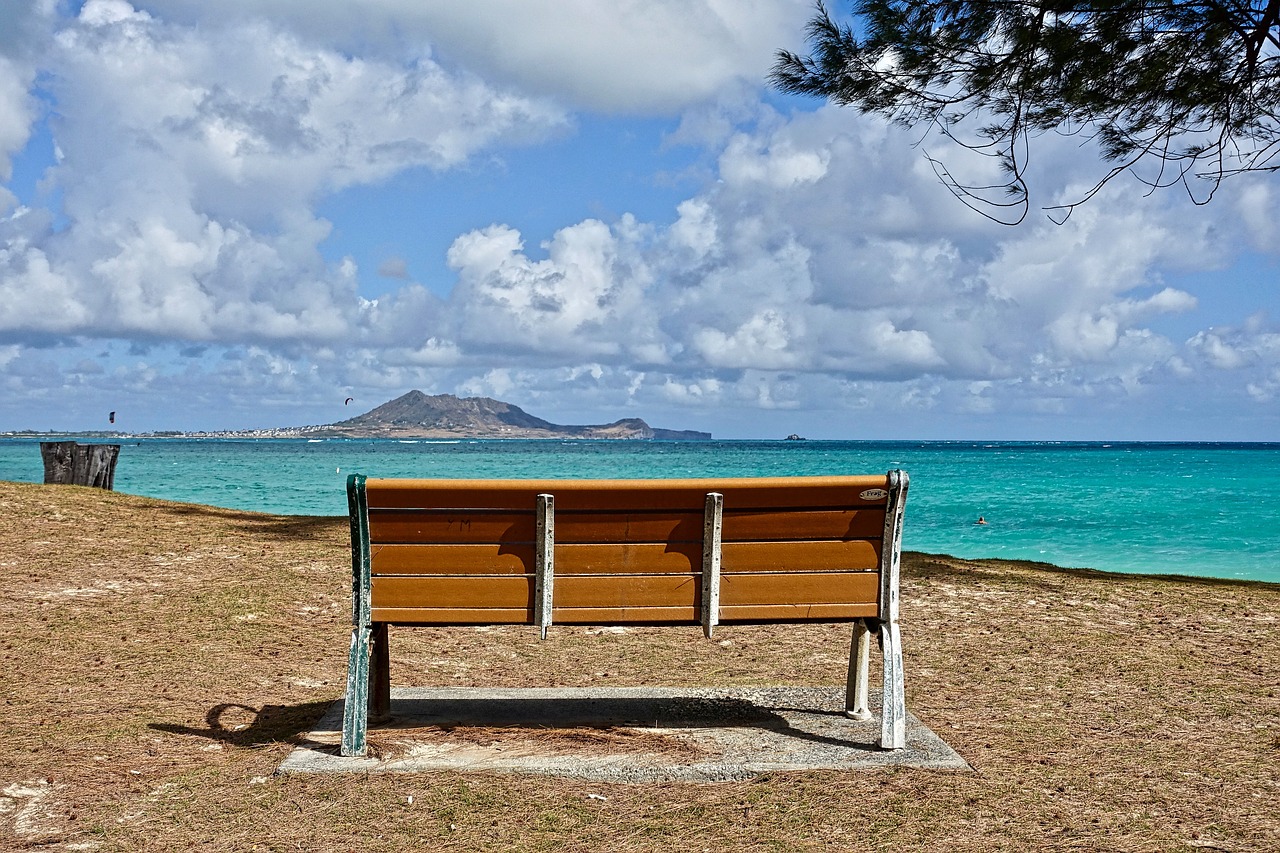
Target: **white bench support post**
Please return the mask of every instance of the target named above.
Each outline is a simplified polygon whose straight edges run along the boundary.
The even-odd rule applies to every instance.
[[[537,499],[537,509],[535,555],[535,594],[534,598],[535,622],[539,626],[541,639],[545,640],[552,622],[554,579],[554,496],[550,494],[538,494]]]
[[[903,663],[899,622],[899,586],[901,555],[901,539],[904,520],[905,504],[909,482],[906,471],[889,471],[889,492],[881,551],[880,633],[883,661],[882,720],[880,746],[884,749],[899,749],[905,746],[906,715]]]
[[[719,493],[708,493],[705,498],[702,567],[701,609],[701,620],[706,638],[711,639],[719,619],[720,581],[723,517],[723,495]]]
[[[872,716],[869,706],[869,688],[870,631],[865,620],[858,619],[853,624],[848,675],[846,689],[846,715],[854,720],[863,721],[871,720]]]
[[[881,638],[883,662],[883,683],[882,722],[880,743],[881,749],[899,749],[905,747],[906,716],[900,631],[898,624],[894,623],[882,625]]]

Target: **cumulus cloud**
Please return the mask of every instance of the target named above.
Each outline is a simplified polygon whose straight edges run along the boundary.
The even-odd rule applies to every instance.
[[[32,89],[37,74],[39,52],[47,42],[54,15],[53,4],[45,2],[7,3],[3,11],[3,24],[0,28],[0,181],[8,181],[12,175],[12,157],[21,151],[29,139],[33,125],[41,111]],[[12,194],[0,186],[0,216],[7,213],[16,205]]]
[[[711,367],[754,367],[777,370],[798,367],[803,353],[796,351],[793,340],[804,335],[803,323],[796,317],[787,317],[772,309],[765,309],[750,316],[741,325],[727,333],[715,328],[700,328],[693,334],[691,343],[695,352]]]
[[[1253,366],[1259,366],[1268,371],[1280,364],[1280,331],[1273,326],[1264,314],[1255,314],[1238,326],[1224,326],[1214,327],[1197,333],[1187,342],[1188,348],[1208,366],[1221,371],[1234,371]]]
[[[743,134],[735,137],[720,157],[720,174],[725,181],[738,185],[763,184],[774,189],[785,189],[798,185],[815,183],[826,175],[831,151],[824,149],[796,149],[785,140],[762,150],[759,146],[760,141]]]
[[[1247,384],[1246,389],[1248,393],[1256,402],[1265,404],[1274,401],[1280,394],[1280,367],[1270,371],[1263,377],[1256,381]]]
[[[12,174],[11,157],[26,145],[36,113],[34,100],[29,93],[35,74],[34,68],[0,55],[0,180],[9,180]],[[0,207],[0,212],[4,211],[5,207]]]
[[[0,329],[189,340],[337,341],[350,333],[359,311],[354,268],[349,262],[326,263],[317,250],[330,228],[311,211],[321,195],[352,184],[375,182],[406,168],[451,169],[490,145],[526,142],[562,128],[566,116],[554,107],[497,90],[470,75],[447,72],[425,55],[397,64],[348,56],[257,21],[207,31],[163,21],[120,0],[91,0],[56,32],[49,61],[50,89],[57,102],[57,139],[63,156],[55,171],[69,228],[34,231],[11,218],[0,229],[15,235],[0,250]],[[0,73],[0,110],[6,102]]]
[[[449,249],[447,260],[460,277],[451,302],[457,313],[459,341],[467,346],[516,353],[536,353],[584,358],[617,357],[655,339],[653,307],[644,301],[650,274],[639,247],[644,240],[633,219],[626,217],[614,228],[594,219],[560,230],[545,247],[548,257],[537,261],[525,254],[521,234],[506,226],[495,226],[460,236]]]
[[[1140,199],[1114,196],[1106,208],[1080,210],[1064,227],[1040,223],[991,233],[955,208],[939,211],[929,175],[912,170],[886,140],[888,131],[842,111],[824,110],[787,121],[765,112],[757,126],[725,140],[716,181],[678,205],[668,225],[588,220],[564,228],[533,253],[511,226],[496,225],[459,236],[447,255],[459,281],[444,310],[460,363],[501,357],[548,367],[575,359],[643,373],[664,401],[694,406],[728,398],[770,408],[818,402],[794,377],[835,376],[847,381],[916,382],[902,404],[922,408],[951,403],[968,412],[993,411],[1015,399],[1039,400],[1028,409],[1063,411],[1071,398],[1144,395],[1153,384],[1185,381],[1192,351],[1224,364],[1229,348],[1192,340],[1185,350],[1147,325],[1166,316],[1194,311],[1199,303],[1195,294],[1162,284],[1160,270],[1216,261],[1208,224],[1186,227],[1176,213]],[[937,380],[956,381],[982,392],[949,394]],[[895,175],[867,163],[904,165]]]
[[[602,3],[591,0],[491,0],[479,4],[423,3],[412,0],[366,0],[360,3],[330,0],[222,0],[217,15],[277,21],[316,40],[348,50],[395,52],[407,44],[433,44],[446,60],[466,66],[504,84],[587,108],[619,112],[666,112],[707,99],[743,79],[757,85],[769,71],[777,47],[798,46],[812,5],[805,0],[648,0],[644,2]],[[144,7],[193,20],[207,17],[207,5],[197,0],[146,0]]]

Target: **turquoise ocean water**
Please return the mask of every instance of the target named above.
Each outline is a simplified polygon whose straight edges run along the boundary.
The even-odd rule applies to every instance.
[[[678,442],[654,441],[479,441],[124,439],[114,484],[118,492],[278,514],[345,515],[345,477],[352,472],[391,477],[633,477],[764,476],[880,473],[894,467],[907,470],[911,478],[904,548],[971,558],[1001,557],[1123,572],[1171,573],[1280,582],[1280,444],[1197,444],[754,441]],[[0,439],[0,480],[40,482],[43,476],[37,439]],[[990,522],[985,527],[972,524],[980,514]]]

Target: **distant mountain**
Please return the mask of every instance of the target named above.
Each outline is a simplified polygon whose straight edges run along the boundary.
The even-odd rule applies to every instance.
[[[603,425],[576,426],[555,424],[529,414],[513,404],[482,397],[460,398],[450,394],[430,395],[414,390],[358,416],[330,425],[306,428],[306,435],[330,437],[372,438],[379,437],[404,438],[553,438],[710,440],[712,435],[704,432],[652,428],[642,419],[630,418]]]

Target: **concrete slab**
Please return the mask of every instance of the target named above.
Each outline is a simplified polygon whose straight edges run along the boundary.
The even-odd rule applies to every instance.
[[[550,774],[587,780],[625,782],[737,780],[768,772],[828,769],[867,770],[891,766],[970,771],[968,763],[914,716],[907,716],[907,748],[893,751],[878,749],[879,721],[857,722],[843,716],[844,688],[542,688],[520,689],[452,688],[405,688],[392,690],[392,720],[370,728],[370,755],[364,759],[338,756],[343,702],[334,703],[307,738],[278,768],[284,773],[355,772],[487,771]]]

